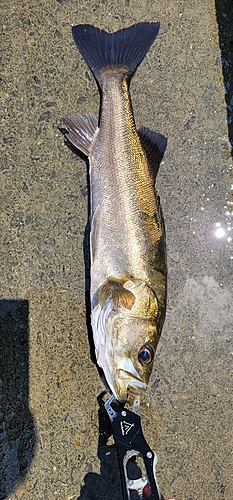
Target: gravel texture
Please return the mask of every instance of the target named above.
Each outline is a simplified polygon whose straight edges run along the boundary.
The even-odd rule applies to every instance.
[[[1,102],[2,126],[1,206],[2,222],[1,246],[0,429],[0,499],[19,500],[121,500],[118,467],[114,448],[107,449],[98,441],[99,432],[97,396],[104,387],[91,360],[86,321],[83,246],[88,204],[86,163],[64,144],[61,116],[69,114],[99,113],[99,92],[93,77],[76,49],[71,36],[71,24],[90,23],[112,32],[140,21],[160,21],[161,27],[158,37],[132,80],[131,92],[136,122],[156,130],[168,137],[168,146],[158,178],[158,185],[166,226],[169,282],[167,316],[147,394],[143,398],[142,413],[145,435],[158,456],[158,480],[162,494],[181,500],[232,500],[233,470],[232,400],[233,312],[232,269],[233,256],[232,241],[231,153],[228,135],[231,123],[230,96],[225,100],[224,80],[232,87],[232,60],[225,58],[233,52],[225,51],[224,76],[221,60],[225,29],[219,27],[232,13],[232,9],[224,10],[226,2],[189,0],[155,2],[147,0],[82,0],[31,0],[19,2],[2,0],[3,25],[1,39],[3,55]]]

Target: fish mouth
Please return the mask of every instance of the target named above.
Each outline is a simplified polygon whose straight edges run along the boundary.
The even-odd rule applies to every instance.
[[[147,389],[147,385],[141,377],[135,368],[130,358],[122,358],[119,362],[115,374],[115,386],[117,399],[120,401],[125,401],[127,398],[127,391],[129,387],[135,392]]]
[[[139,375],[137,376],[136,376],[130,372],[121,369],[117,369],[116,374],[118,378],[124,381],[132,380],[132,383],[140,385],[146,386],[145,382],[143,382],[143,381]]]

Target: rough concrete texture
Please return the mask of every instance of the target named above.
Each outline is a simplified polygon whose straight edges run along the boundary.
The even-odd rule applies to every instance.
[[[86,164],[65,145],[60,129],[63,114],[99,113],[99,94],[95,81],[75,47],[71,35],[71,24],[90,23],[112,32],[140,21],[160,21],[161,29],[158,38],[133,78],[131,91],[136,122],[157,130],[168,137],[168,148],[157,180],[166,223],[169,282],[167,316],[148,391],[142,401],[142,418],[148,442],[158,455],[158,479],[162,493],[180,500],[233,500],[232,373],[233,342],[232,337],[233,312],[232,287],[231,207],[230,148],[226,118],[230,119],[226,109],[216,6],[219,20],[226,22],[232,10],[227,2],[171,0],[160,2],[145,0],[80,1],[72,0],[1,0],[1,11],[4,16],[2,38],[3,59],[1,96],[3,120],[2,135],[2,176],[1,305],[1,398],[0,499],[121,500],[121,492],[115,449],[98,446],[99,425],[97,396],[103,387],[91,358],[86,324],[83,243],[88,207]],[[229,80],[232,89],[232,61],[225,61],[224,67]]]

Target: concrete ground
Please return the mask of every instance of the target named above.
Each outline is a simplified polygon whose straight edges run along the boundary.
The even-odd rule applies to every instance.
[[[159,36],[133,78],[131,92],[136,122],[157,130],[168,137],[168,148],[157,180],[166,224],[169,286],[167,316],[147,394],[143,397],[142,416],[146,438],[158,456],[158,481],[164,497],[173,496],[178,500],[233,500],[232,371],[233,342],[232,241],[231,154],[228,134],[231,116],[229,91],[232,87],[232,61],[223,58],[228,105],[226,110],[221,53],[225,45],[221,19],[226,23],[231,10],[225,1],[204,0],[166,0],[162,2],[147,0],[56,0],[2,0],[3,28],[1,40],[3,55],[1,102],[2,124],[1,210],[2,216],[1,267],[0,434],[0,499],[19,500],[121,500],[121,493],[115,449],[108,450],[98,442],[99,433],[97,397],[103,387],[91,358],[86,324],[83,243],[87,214],[87,180],[85,163],[66,146],[61,131],[61,116],[65,114],[83,114],[91,110],[98,115],[99,93],[93,77],[76,49],[71,36],[71,24],[90,23],[111,32],[139,21],[161,21]]]

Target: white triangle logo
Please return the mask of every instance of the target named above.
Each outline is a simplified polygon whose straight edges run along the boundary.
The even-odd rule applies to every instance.
[[[128,422],[124,421],[122,422],[120,422],[121,429],[122,435],[127,435],[131,429],[136,424],[132,423],[132,424]]]

